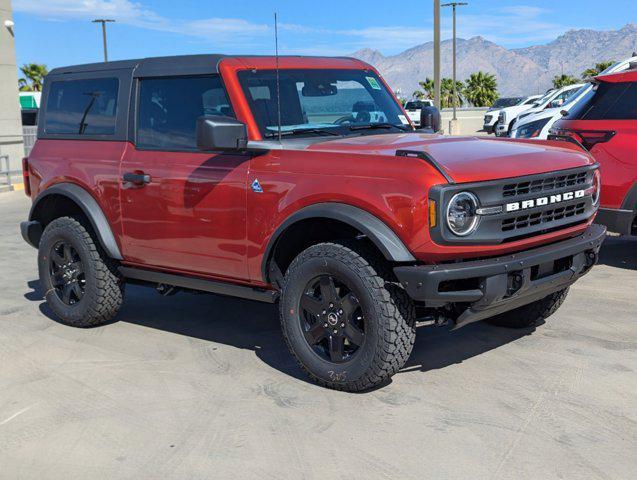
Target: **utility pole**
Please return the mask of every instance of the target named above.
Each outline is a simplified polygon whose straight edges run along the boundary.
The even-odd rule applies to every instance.
[[[434,105],[439,111],[441,107],[440,88],[440,65],[441,61],[440,56],[440,0],[433,0],[434,18]]]
[[[456,78],[456,10],[457,6],[465,6],[469,3],[459,2],[452,2],[441,5],[443,7],[447,7],[451,6],[453,11],[453,70],[452,79],[453,83],[452,87],[452,91],[453,121],[457,120],[456,112],[457,106]]]
[[[106,23],[116,22],[112,19],[96,19],[91,22],[93,23],[101,23],[102,28],[103,40],[104,62],[108,62],[107,37],[106,30]]]

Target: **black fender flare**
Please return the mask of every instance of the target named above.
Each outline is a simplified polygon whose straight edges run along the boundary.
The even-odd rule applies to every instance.
[[[268,265],[281,235],[291,226],[300,221],[313,218],[333,219],[347,224],[359,231],[373,242],[376,247],[380,250],[386,259],[390,261],[403,263],[416,261],[412,254],[392,229],[386,223],[367,211],[348,204],[327,202],[315,204],[302,208],[286,218],[272,234],[265,251],[262,262],[262,271],[263,279],[267,281],[268,277]]]
[[[637,211],[637,182],[635,182],[630,188],[625,196],[620,209]]]
[[[43,200],[51,195],[59,195],[67,197],[79,206],[90,222],[101,246],[102,246],[109,257],[118,260],[123,259],[109,223],[101,208],[91,194],[81,187],[75,184],[69,183],[60,183],[47,188],[37,196],[31,208],[29,215],[29,220],[33,221],[39,205],[41,205]],[[40,242],[38,237],[36,244]]]

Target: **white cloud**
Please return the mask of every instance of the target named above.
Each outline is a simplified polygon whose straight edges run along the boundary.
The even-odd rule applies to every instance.
[[[112,18],[121,24],[148,29],[169,32],[226,45],[257,45],[272,36],[272,25],[231,18],[183,19],[163,17],[141,3],[128,0],[13,0],[13,10],[52,20],[81,20],[86,21],[96,18]],[[339,54],[346,53],[366,47],[377,49],[386,54],[394,54],[406,49],[432,40],[432,30],[430,21],[425,27],[401,26],[374,26],[350,29],[337,29],[290,23],[280,23],[279,28],[283,35],[282,52],[287,53],[324,51]],[[542,20],[549,11],[538,7],[523,5],[496,7],[488,14],[471,14],[470,6],[458,9],[458,34],[462,39],[479,35],[504,46],[524,46],[528,44],[549,41],[566,31],[569,27]],[[449,9],[443,9],[443,38],[450,38],[451,17]]]

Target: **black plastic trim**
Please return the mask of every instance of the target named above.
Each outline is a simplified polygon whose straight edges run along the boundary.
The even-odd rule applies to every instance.
[[[606,226],[610,232],[628,235],[632,233],[632,225],[636,215],[635,211],[631,210],[616,209],[600,208],[595,219],[595,223]]]
[[[144,269],[121,266],[118,271],[126,278],[130,279],[157,284],[162,284],[194,290],[247,299],[269,303],[274,303],[278,297],[278,293],[274,290],[264,290],[246,286],[225,282],[211,280],[189,276],[168,273]]]
[[[423,151],[409,150],[396,150],[395,155],[405,157],[413,157],[421,159],[432,166],[446,179],[449,184],[455,184],[455,181],[451,178],[440,164],[428,153]]]
[[[30,245],[35,248],[38,248],[39,243],[42,233],[42,227],[39,221],[24,221],[20,223],[21,234],[24,240]]]
[[[457,320],[458,327],[529,303],[571,284],[588,271],[593,264],[606,233],[606,228],[599,225],[590,225],[584,233],[573,238],[548,245],[510,255],[487,259],[438,265],[399,266],[394,268],[395,274],[411,298],[432,307],[440,307],[447,304],[462,303],[470,304]],[[544,278],[531,280],[531,271],[532,267],[572,256],[572,266],[567,270],[556,273]],[[440,284],[444,282],[479,278],[478,288],[462,290],[440,291]],[[508,276],[520,273],[521,279],[520,287],[508,296]],[[594,258],[587,256],[592,253]]]
[[[369,238],[382,253],[387,260],[395,262],[412,262],[416,260],[398,236],[382,221],[370,213],[357,207],[351,205],[339,203],[321,203],[306,207],[289,216],[273,233],[266,248],[262,263],[262,273],[264,281],[268,281],[268,264],[280,237],[287,228],[300,221],[312,218],[327,218],[341,221],[353,227]]]
[[[101,245],[104,249],[109,257],[118,260],[123,259],[109,223],[102,210],[95,199],[85,190],[77,185],[69,183],[61,183],[52,186],[41,192],[35,200],[31,208],[29,215],[29,220],[33,221],[39,205],[41,205],[42,200],[51,195],[61,195],[67,197],[76,203],[82,210],[90,222],[96,234]]]

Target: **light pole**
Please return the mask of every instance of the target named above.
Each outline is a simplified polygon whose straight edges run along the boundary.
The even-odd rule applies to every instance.
[[[439,111],[441,107],[440,90],[440,20],[440,0],[433,0],[434,18],[434,105]]]
[[[441,5],[443,7],[447,7],[451,6],[453,10],[453,60],[452,91],[453,99],[452,97],[453,109],[453,121],[457,120],[456,112],[457,104],[456,79],[456,6],[465,6],[469,3],[459,2],[452,2]]]
[[[104,61],[104,62],[108,62],[107,38],[106,29],[106,23],[116,22],[112,19],[96,19],[91,22],[94,23],[101,23],[102,29],[103,39]]]

